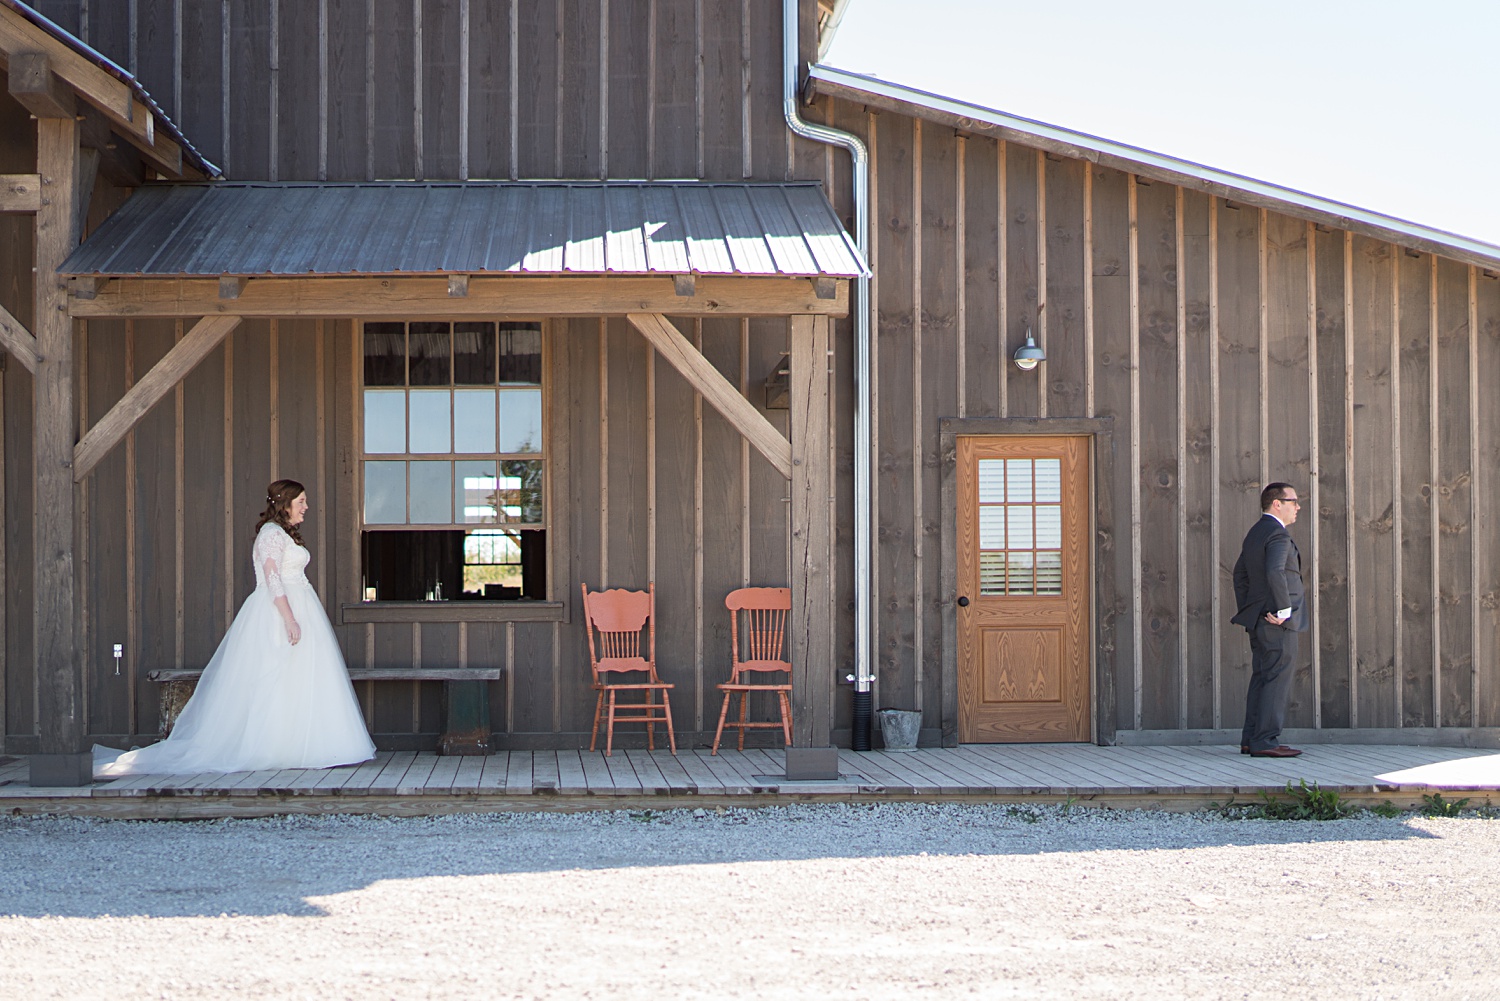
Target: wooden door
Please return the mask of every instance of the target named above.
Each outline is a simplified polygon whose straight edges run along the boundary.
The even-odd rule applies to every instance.
[[[969,436],[958,438],[958,618],[959,738],[961,742],[1053,742],[1090,740],[1090,652],[1090,439],[1086,437]]]

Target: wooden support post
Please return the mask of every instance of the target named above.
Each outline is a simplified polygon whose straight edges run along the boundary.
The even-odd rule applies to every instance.
[[[243,276],[222,275],[218,280],[218,298],[226,300],[235,300],[239,299],[247,283],[247,278]]]
[[[448,276],[448,296],[458,298],[467,297],[469,293],[469,274],[453,274]]]
[[[39,718],[39,753],[30,760],[32,786],[83,786],[92,780],[91,759],[85,743],[85,721],[82,710],[83,680],[76,633],[74,556],[75,538],[75,490],[72,470],[76,412],[73,394],[73,338],[65,280],[56,272],[77,243],[75,208],[79,127],[74,118],[38,118],[38,166],[44,196],[35,218],[35,330],[38,354],[33,383],[34,524],[34,628]]]
[[[832,544],[828,513],[832,484],[828,463],[830,426],[829,415],[829,320],[825,317],[800,315],[792,317],[790,376],[790,417],[792,437],[791,500],[792,504],[791,575],[792,600],[790,650],[793,667],[794,747],[788,751],[788,775],[793,775],[792,750],[829,748],[834,680],[828,654],[832,614],[830,604]],[[837,757],[833,761],[831,778],[837,778]]]

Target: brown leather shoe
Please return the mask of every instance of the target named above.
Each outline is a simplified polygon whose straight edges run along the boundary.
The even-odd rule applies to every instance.
[[[1276,747],[1262,750],[1252,750],[1249,752],[1250,756],[1255,757],[1290,758],[1299,756],[1304,752],[1286,745],[1281,745]]]
[[[1239,748],[1240,754],[1244,755],[1248,755],[1252,752],[1248,744],[1241,744]]]

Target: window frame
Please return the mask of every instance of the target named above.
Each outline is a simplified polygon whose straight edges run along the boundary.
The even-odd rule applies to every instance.
[[[341,623],[500,621],[533,622],[568,622],[570,605],[556,575],[558,535],[566,527],[557,510],[558,457],[554,448],[557,438],[553,414],[554,387],[553,382],[555,324],[549,317],[498,315],[484,318],[479,322],[539,324],[541,339],[541,445],[538,453],[493,453],[497,461],[540,461],[542,465],[542,517],[540,522],[523,524],[401,524],[367,523],[364,519],[366,461],[381,461],[378,453],[365,453],[365,329],[368,323],[432,323],[430,316],[357,317],[353,323],[353,452],[352,491],[356,515],[351,534],[354,567],[361,567],[361,540],[365,531],[442,531],[512,527],[524,531],[545,531],[546,600],[478,601],[446,599],[441,601],[363,601],[357,587],[360,577],[354,574],[356,600],[341,604]],[[463,461],[471,453],[390,453],[390,461]],[[410,394],[409,371],[403,389]]]

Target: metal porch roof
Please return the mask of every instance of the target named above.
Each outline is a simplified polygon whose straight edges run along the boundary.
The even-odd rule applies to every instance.
[[[683,274],[852,278],[869,272],[818,183],[758,184],[694,182],[560,182],[182,183],[143,186],[62,265],[61,274],[118,277],[294,276],[523,273],[528,274]]]

